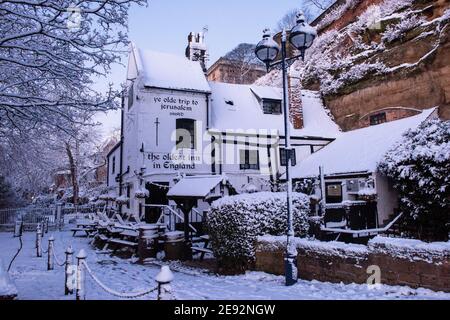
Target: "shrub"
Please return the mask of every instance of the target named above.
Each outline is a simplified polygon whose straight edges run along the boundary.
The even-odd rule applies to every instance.
[[[415,130],[411,130],[404,135],[404,139],[387,153],[379,166],[379,170],[394,180],[394,185],[400,194],[400,209],[406,214],[405,223],[412,236],[422,240],[433,241],[448,241],[450,202],[450,121],[431,120],[422,124]]]
[[[287,224],[286,193],[259,192],[251,194],[244,194],[222,198],[212,203],[211,208],[207,216],[207,224],[214,254],[217,260],[220,273],[236,273],[243,272],[253,264],[255,256],[254,244],[257,236],[268,234],[273,235],[286,235]],[[295,235],[302,237],[307,235],[309,225],[307,219],[309,212],[309,197],[300,193],[293,193],[293,222]]]

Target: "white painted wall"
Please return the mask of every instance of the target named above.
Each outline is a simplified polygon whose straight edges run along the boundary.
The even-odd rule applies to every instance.
[[[376,172],[376,179],[375,181],[378,198],[377,207],[379,223],[380,225],[384,225],[384,221],[388,219],[394,212],[394,209],[398,208],[398,192],[394,189],[391,181],[387,177],[380,174]]]

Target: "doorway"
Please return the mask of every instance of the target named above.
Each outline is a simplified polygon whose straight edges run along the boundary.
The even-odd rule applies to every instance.
[[[149,197],[146,198],[145,203],[147,205],[167,205],[168,203],[167,194],[168,190],[169,182],[154,182],[150,183],[148,182],[145,187],[149,192]],[[162,208],[154,207],[145,207],[145,223],[156,223],[160,217],[162,212]]]

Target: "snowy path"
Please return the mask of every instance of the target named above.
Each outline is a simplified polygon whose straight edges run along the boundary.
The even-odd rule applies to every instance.
[[[245,275],[237,276],[217,276],[198,272],[194,272],[186,267],[185,272],[174,272],[175,278],[172,284],[173,290],[178,299],[312,299],[450,299],[450,294],[422,289],[413,290],[407,287],[393,286],[383,286],[376,290],[369,290],[366,285],[350,285],[326,283],[315,281],[301,281],[296,285],[289,287],[283,286],[284,278],[260,272],[249,272]],[[69,232],[54,232],[56,253],[60,261],[64,259],[64,250],[70,243],[77,254],[80,249],[85,248],[88,255],[87,262],[98,278],[116,291],[125,292],[134,292],[155,286],[154,278],[159,271],[159,266],[145,266],[134,264],[128,260],[97,253],[89,244],[90,239],[82,238],[73,238]],[[63,268],[56,265],[54,271],[46,271],[46,257],[40,258],[35,257],[34,241],[35,233],[24,233],[24,247],[12,266],[10,274],[17,286],[19,293],[19,299],[74,299],[74,296],[64,296],[64,275]],[[0,233],[0,257],[7,266],[19,246],[18,238],[13,238],[11,233]],[[87,275],[86,284],[86,299],[118,299],[104,291],[93,282],[91,278]],[[155,299],[155,293],[152,293],[139,299]],[[44,238],[44,248],[47,248],[48,233]]]

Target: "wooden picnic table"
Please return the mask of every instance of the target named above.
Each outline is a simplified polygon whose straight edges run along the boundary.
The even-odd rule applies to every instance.
[[[116,223],[115,222],[114,227],[118,229],[129,230],[136,230],[137,228],[137,226],[128,225],[124,225],[119,223]]]
[[[213,253],[211,249],[208,248],[209,243],[210,239],[209,235],[202,235],[198,237],[199,241],[196,242],[202,242],[204,243],[203,247],[199,247],[193,246],[191,248],[193,251],[200,252],[200,261],[202,261],[203,260],[206,253],[212,254]]]
[[[73,228],[69,230],[73,232],[73,236],[75,237],[76,233],[81,231],[87,233],[85,234],[89,237],[92,232],[93,234],[96,230],[92,228],[78,227],[75,228]]]
[[[136,238],[140,235],[139,234],[137,231],[131,230],[125,230],[121,232],[120,235],[125,237]]]

